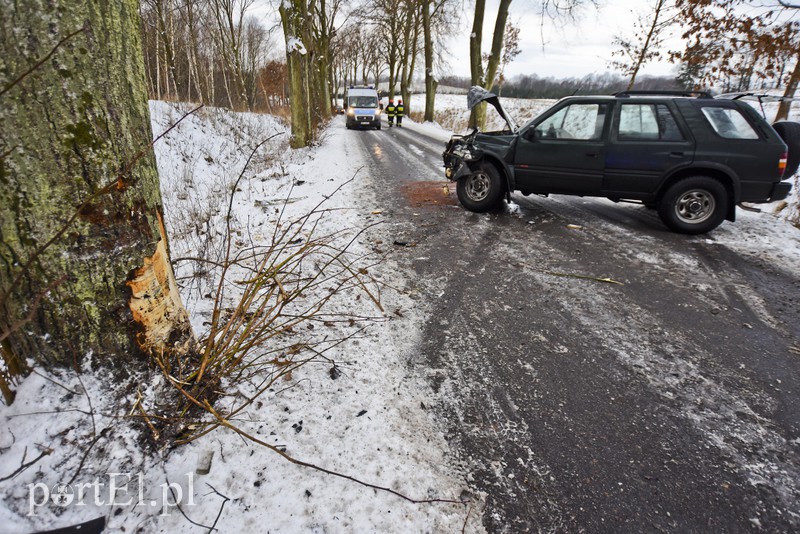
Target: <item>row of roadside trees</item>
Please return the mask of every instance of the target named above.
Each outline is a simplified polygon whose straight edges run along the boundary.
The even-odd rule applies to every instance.
[[[433,120],[438,73],[446,72],[448,59],[456,55],[469,56],[471,84],[491,89],[505,82],[505,67],[521,53],[520,29],[513,21],[512,6],[536,11],[545,24],[569,24],[594,6],[599,21],[604,17],[602,0],[537,0],[524,4],[510,0],[488,3],[484,0],[288,0],[258,3],[254,0],[140,0],[148,88],[153,98],[198,101],[243,110],[261,110],[292,115],[293,146],[305,146],[314,140],[317,128],[329,118],[335,98],[349,84],[386,84],[389,96],[399,95],[409,104],[412,84],[425,86],[424,120]],[[799,6],[789,0],[650,0],[636,6],[637,22],[626,34],[615,36],[616,51],[609,64],[627,78],[627,88],[660,85],[640,79],[640,72],[648,62],[667,59],[677,64],[676,85],[687,88],[717,87],[730,92],[775,85],[785,87],[787,96],[794,96],[800,78],[800,27],[797,20]],[[469,24],[471,19],[469,45],[463,51],[444,50],[455,30]],[[472,124],[484,122],[480,108],[472,118]],[[537,73],[531,73],[516,87],[531,83]],[[779,119],[788,114],[788,104],[779,111]],[[491,34],[484,36],[484,27],[492,28]]]
[[[784,86],[786,98],[794,97],[800,77],[800,5],[790,0],[651,0],[638,8],[639,20],[629,35],[618,36],[615,43],[620,47],[612,65],[628,77],[628,88],[632,88],[643,66],[652,60],[667,58],[678,65],[677,84],[687,88],[719,87],[725,90],[743,91],[768,86]],[[426,99],[424,120],[433,120],[437,79],[435,74],[443,66],[442,41],[458,24],[460,2],[453,0],[367,0],[351,13],[350,24],[341,25],[339,38],[329,41],[337,49],[329,63],[331,81],[377,81],[386,73],[391,97],[399,83],[401,96],[407,102],[418,56],[422,57]],[[513,0],[502,0],[487,6],[486,0],[469,2],[472,21],[468,51],[470,62],[470,85],[478,85],[490,90],[504,81],[504,68],[521,52],[519,30],[509,19]],[[603,3],[590,0],[537,0],[525,8],[535,8],[544,21],[570,23],[589,6],[601,7]],[[788,100],[781,104],[776,119],[786,119],[792,102]],[[470,120],[472,124],[483,124],[483,110],[476,107]],[[665,49],[666,38],[679,36],[679,49]],[[292,0],[298,10],[308,6],[310,0]],[[483,29],[487,24],[494,29],[484,40]],[[287,42],[294,33],[286,31]]]

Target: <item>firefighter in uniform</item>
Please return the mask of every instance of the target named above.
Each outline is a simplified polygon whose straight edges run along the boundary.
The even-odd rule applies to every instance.
[[[396,112],[396,108],[394,104],[392,99],[390,98],[386,107],[387,119],[388,119],[389,127],[393,127]]]
[[[400,127],[402,126],[402,120],[404,113],[404,107],[402,101],[403,100],[398,99],[395,109],[396,118],[397,126]]]

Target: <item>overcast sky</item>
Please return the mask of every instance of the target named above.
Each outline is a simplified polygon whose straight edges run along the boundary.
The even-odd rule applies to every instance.
[[[535,6],[539,4],[540,0],[512,0],[509,20],[521,28],[521,53],[506,69],[506,76],[521,74],[536,74],[542,77],[581,77],[588,74],[612,71],[609,65],[614,48],[612,44],[615,34],[631,36],[637,17],[633,10],[641,14],[651,11],[654,0],[598,0],[599,8],[588,6],[580,10],[575,21],[556,24],[549,20],[542,21]],[[439,76],[454,75],[469,77],[469,34],[471,30],[474,2],[466,0],[463,4],[462,16],[459,24],[462,30],[448,41],[447,49],[450,53],[449,69],[438,73]],[[256,0],[251,13],[264,19],[265,23],[269,26],[279,24],[275,10],[276,0]],[[488,53],[499,0],[487,0],[483,49]],[[666,62],[647,64],[642,73],[656,75],[670,75],[676,70],[676,66]],[[679,45],[673,41],[672,49]]]
[[[521,53],[506,69],[506,76],[521,74],[536,74],[543,77],[581,77],[587,74],[613,71],[609,65],[614,47],[612,42],[616,34],[631,36],[637,17],[631,10],[647,13],[654,0],[600,0],[601,8],[586,7],[581,10],[576,21],[557,25],[547,19],[543,25],[535,9],[530,6],[537,0],[514,0],[511,4],[509,20],[521,28]],[[453,54],[450,60],[451,74],[469,76],[468,49],[472,20],[469,6],[464,13],[464,30],[450,41],[448,48]],[[499,0],[487,0],[487,6],[483,39],[485,52],[489,49]],[[676,65],[662,62],[647,65],[642,73],[656,75],[670,75],[676,70]]]

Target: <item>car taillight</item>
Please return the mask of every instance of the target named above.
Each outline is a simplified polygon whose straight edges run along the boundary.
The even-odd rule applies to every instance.
[[[784,152],[780,158],[779,161],[778,167],[779,173],[779,177],[782,178],[785,172],[787,166],[788,156],[788,152]]]

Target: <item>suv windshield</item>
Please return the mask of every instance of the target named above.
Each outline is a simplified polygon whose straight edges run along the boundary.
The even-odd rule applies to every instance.
[[[350,107],[363,108],[378,108],[378,99],[374,96],[354,96],[349,98],[348,102]]]

